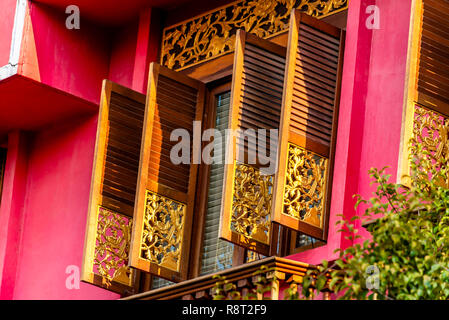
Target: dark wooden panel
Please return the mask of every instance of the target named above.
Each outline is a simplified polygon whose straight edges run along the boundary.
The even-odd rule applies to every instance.
[[[248,41],[245,46],[243,69],[243,74],[242,89],[238,123],[241,130],[252,129],[279,129],[285,66],[285,57],[277,54]]]
[[[136,191],[143,123],[145,108],[144,104],[116,92],[111,91],[108,120],[108,131],[106,143],[104,171],[101,189],[101,194],[103,198],[102,205],[111,209],[132,216],[132,210],[130,210],[134,205]]]
[[[189,187],[190,165],[185,164],[177,165],[173,164],[170,158],[170,153],[172,149],[179,141],[170,141],[171,132],[177,129],[183,129],[187,130],[192,138],[193,128],[193,124],[195,117],[198,98],[198,91],[195,89],[173,79],[168,78],[163,75],[159,75],[158,79],[156,99],[157,103],[153,127],[149,173],[149,179],[181,192],[187,192]]]
[[[438,108],[440,112],[442,109],[445,114],[449,114],[449,15],[449,2],[445,1],[424,0],[420,46],[418,74],[417,81],[418,103],[431,108]]]
[[[340,51],[340,40],[322,31],[309,26],[305,23],[301,23],[299,27],[297,52],[296,54],[295,79],[293,85],[291,114],[290,119],[290,130],[294,133],[301,135],[316,141],[326,146],[330,146],[332,133],[332,124],[335,100],[335,89],[337,84],[338,72],[338,59]]]

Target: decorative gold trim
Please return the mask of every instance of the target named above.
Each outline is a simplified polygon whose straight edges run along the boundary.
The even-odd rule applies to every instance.
[[[312,16],[320,18],[346,10],[348,6],[348,0],[244,0],[240,0],[206,13],[202,15],[163,29],[163,33],[161,57],[161,64],[173,70],[181,70],[234,51],[236,31],[241,29],[265,39],[286,31],[289,26],[290,12],[295,8]]]
[[[240,163],[236,163],[233,193],[233,199],[231,217],[229,226],[232,231],[249,239],[257,241],[269,245],[270,241],[271,217],[271,211],[273,184],[274,175],[262,175],[259,169],[249,165]]]
[[[165,268],[178,272],[180,269],[183,235],[184,224],[186,216],[186,204],[170,199],[147,190],[146,195],[146,203],[141,244],[141,251],[140,258]]]
[[[399,153],[397,182],[405,186],[411,186],[410,176],[410,146],[409,142],[413,136],[413,130],[415,115],[415,109],[417,98],[417,71],[419,63],[419,48],[421,39],[422,17],[423,4],[422,0],[413,0],[411,8],[409,43],[407,62],[407,68],[405,86],[403,113],[403,118],[401,132],[401,136]]]
[[[283,210],[284,214],[314,226],[319,228],[323,228],[324,209],[326,197],[326,179],[328,167],[328,159],[289,142],[288,147],[288,153],[284,187]]]
[[[132,286],[132,269],[128,267],[128,262],[132,223],[132,219],[127,216],[119,214],[111,210],[101,207],[98,208],[96,235],[96,242],[93,263],[93,273],[101,276],[104,284],[108,287],[115,281],[128,286]]]
[[[412,143],[410,147],[410,151],[412,154],[416,154],[415,148],[417,143],[421,144],[424,150],[428,152],[432,163],[436,165],[436,166],[441,163],[446,163],[449,159],[449,118],[431,109],[416,105],[415,107],[413,129],[413,136]]]

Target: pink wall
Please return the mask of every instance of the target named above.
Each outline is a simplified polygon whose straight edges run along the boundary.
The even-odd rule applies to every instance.
[[[138,20],[125,26],[118,30],[114,37],[111,55],[109,74],[108,79],[130,88],[146,95],[149,66],[151,62],[160,60],[158,58],[161,26],[160,28],[160,12],[151,8],[146,8],[141,11],[139,15]]]
[[[2,0],[0,3],[0,11],[2,15],[0,22],[0,67],[6,65],[9,61],[11,45],[13,27],[14,23],[15,12],[16,6],[16,0]]]
[[[88,200],[90,189],[92,165],[96,132],[96,116],[82,118],[68,118],[34,133],[25,134],[18,132],[10,135],[8,160],[0,219],[0,299],[117,299],[118,295],[82,282],[79,290],[66,288],[66,267],[72,265],[81,267],[86,226]],[[44,88],[48,85],[98,105],[102,80],[107,78],[145,93],[148,63],[157,59],[160,27],[152,19],[152,9],[143,10],[138,19],[122,28],[111,45],[112,31],[83,22],[81,30],[65,30],[65,16],[60,11],[33,3],[27,14],[19,71],[21,75],[44,84],[38,93],[28,97],[43,102],[41,95],[49,94]],[[73,108],[77,104],[67,103]],[[67,108],[67,104],[60,108]]]
[[[336,256],[334,249],[346,247],[352,243],[345,239],[343,234],[337,232],[338,228],[334,223],[340,219],[337,215],[343,213],[348,219],[355,214],[353,194],[360,194],[366,198],[371,197],[374,187],[369,186],[368,170],[373,167],[391,166],[390,172],[395,176],[398,160],[402,117],[411,4],[411,0],[351,0],[349,4],[346,45],[338,129],[329,232],[328,245],[290,256],[292,259],[314,264],[319,263],[324,259],[333,260]],[[371,30],[366,27],[367,14],[365,9],[370,5],[378,6],[380,14],[380,30]],[[362,228],[361,235],[368,236],[367,232]]]
[[[102,80],[107,77],[109,70],[110,48],[110,34],[108,30],[81,19],[81,28],[77,30],[70,30],[66,28],[65,23],[67,16],[63,11],[56,10],[45,5],[32,3],[26,19],[19,73],[53,87],[98,104],[100,97]]]
[[[29,136],[25,133],[19,131],[9,132],[7,145],[8,149],[0,211],[0,299],[12,299],[16,282],[16,274],[23,227],[24,203],[26,195],[26,191],[28,167],[28,141]]]
[[[147,88],[149,65],[152,62],[159,62],[159,55],[162,31],[161,22],[162,24],[161,13],[159,10],[152,8],[148,8],[141,11],[139,17],[139,27],[135,59],[132,89],[142,93],[146,95]]]
[[[121,85],[131,88],[133,79],[134,64],[137,40],[138,26],[136,21],[130,24],[117,30],[112,42],[111,55],[108,79]]]
[[[135,20],[121,27],[116,28],[99,26],[81,18],[81,28],[77,30],[68,30],[65,25],[66,14],[60,10],[40,4],[33,3],[29,6],[25,25],[22,46],[21,59],[19,65],[19,74],[33,79],[91,102],[99,103],[102,80],[107,78],[113,81],[131,88],[145,94],[149,62],[158,60],[160,37],[160,12],[149,8],[143,9]]]
[[[30,142],[27,183],[22,230],[22,238],[20,243],[13,299],[118,299],[118,295],[82,282],[79,290],[66,288],[66,269],[70,264],[81,268],[87,215],[86,216],[90,187],[92,163],[96,133],[96,117],[78,119],[52,127],[34,135]]]

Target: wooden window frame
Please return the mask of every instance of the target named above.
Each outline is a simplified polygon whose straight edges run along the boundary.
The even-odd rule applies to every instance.
[[[206,83],[207,92],[202,125],[202,130],[215,127],[216,107],[215,99],[217,95],[231,90],[234,60],[234,54],[233,52],[218,58],[208,61],[177,72],[181,73]],[[201,163],[198,170],[194,215],[192,227],[192,237],[190,245],[190,253],[188,279],[192,279],[197,277],[201,274],[201,269],[205,221],[207,210],[208,187],[210,174],[210,165]],[[289,238],[290,234],[288,230],[273,225],[273,237],[281,241],[280,245],[271,246],[267,255],[274,256],[285,256],[294,252],[290,248],[290,243]],[[248,255],[248,249],[235,244],[233,258],[233,267],[244,264]],[[271,39],[273,43],[286,47],[288,36],[288,31]],[[147,274],[142,282],[142,290],[150,290],[153,276]],[[202,148],[208,142],[202,144]]]
[[[201,120],[204,112],[205,87],[203,83],[185,75],[179,72],[174,71],[153,62],[150,66],[146,108],[143,130],[140,160],[134,215],[133,231],[131,241],[131,245],[129,261],[129,265],[134,268],[160,276],[170,281],[174,281],[179,282],[188,279],[188,273],[189,265],[184,262],[189,261],[193,218],[194,214],[194,198],[189,196],[196,192],[197,180],[198,164],[191,163],[189,170],[189,181],[186,192],[176,190],[154,180],[149,178],[149,171],[151,160],[153,137],[153,124],[155,121],[155,115],[157,104],[157,88],[159,84],[159,76],[163,76],[176,81],[192,88],[197,89],[198,93],[194,119],[196,121]],[[141,249],[144,221],[144,214],[146,206],[146,194],[150,192],[173,201],[185,205],[185,211],[182,232],[181,248],[179,266],[179,270],[175,271],[151,261],[141,257]]]
[[[233,243],[258,252],[263,255],[268,256],[270,253],[270,247],[278,235],[274,232],[270,232],[268,239],[268,244],[256,240],[252,238],[248,238],[243,235],[233,231],[230,227],[231,223],[232,207],[233,203],[234,185],[235,174],[238,160],[237,149],[237,137],[231,137],[232,141],[227,142],[228,152],[228,158],[225,166],[224,181],[232,181],[226,185],[223,194],[223,201],[222,214],[220,224],[220,237]],[[236,46],[235,50],[233,72],[238,75],[233,78],[231,98],[230,119],[228,126],[231,130],[239,129],[239,114],[242,108],[241,96],[243,93],[243,70],[245,66],[245,50],[246,44],[248,44],[262,48],[272,54],[275,54],[281,57],[286,55],[286,47],[281,46],[268,40],[260,38],[242,30],[238,30],[236,38]],[[251,166],[257,168],[261,167],[257,164]]]
[[[197,277],[201,274],[202,262],[202,255],[204,247],[204,243],[205,222],[207,211],[207,201],[208,199],[211,165],[202,162],[199,168],[195,210],[195,216],[192,235],[193,235],[191,250],[191,254],[190,271],[189,273],[191,278]],[[207,85],[208,89],[207,101],[204,112],[203,118],[202,131],[215,128],[216,114],[217,114],[216,97],[231,90],[231,81],[228,76]],[[245,253],[239,246],[234,246],[233,266],[239,265],[244,261]],[[210,142],[202,142],[202,150],[206,144]]]
[[[109,127],[108,123],[110,115],[111,96],[113,92],[124,96],[130,99],[145,104],[145,95],[139,93],[108,80],[104,80],[102,86],[102,94],[101,96],[95,150],[92,173],[91,187],[86,230],[83,254],[83,262],[82,267],[81,280],[123,295],[135,293],[138,287],[140,273],[137,269],[132,271],[132,278],[128,286],[124,284],[113,280],[110,285],[106,284],[103,277],[93,272],[97,237],[97,230],[98,218],[100,207],[109,210],[125,215],[132,220],[133,207],[128,208],[123,212],[114,211],[109,205],[107,206],[103,203],[102,188],[106,162],[107,146],[107,137],[109,133]]]
[[[215,97],[219,94],[231,90],[231,79],[233,74],[234,58],[234,52],[212,60],[204,62],[186,69],[178,71],[195,79],[205,82],[208,92],[206,98],[207,103],[205,105],[202,126],[202,130],[213,128],[216,114]],[[191,241],[188,279],[199,277],[201,270],[201,258],[203,247],[205,218],[207,210],[207,205],[208,187],[210,172],[210,165],[202,163],[199,167],[197,182],[194,216],[194,221],[192,227],[192,237]],[[314,246],[296,248],[294,240],[296,236],[296,232],[281,226],[277,223],[273,223],[272,230],[272,237],[273,241],[266,255],[273,256],[285,256],[317,247],[325,244],[325,242],[318,242]],[[233,259],[233,266],[244,264],[246,260],[248,249],[235,244]],[[288,31],[270,39],[269,40],[276,44],[287,47],[288,41]],[[146,282],[147,291],[151,288],[151,279]]]
[[[418,84],[420,79],[421,45],[422,41],[425,0],[414,0],[411,7],[410,24],[406,74],[404,96],[404,100],[400,143],[397,175],[396,179],[397,183],[402,185],[407,188],[411,187],[411,164],[409,142],[414,137],[414,127],[416,111],[417,108],[425,109],[431,112],[439,115],[447,119],[449,118],[449,104],[437,98],[429,96],[420,92]]]
[[[203,82],[206,84],[207,92],[202,125],[202,130],[214,128],[215,124],[216,110],[215,99],[216,95],[231,90],[231,79],[233,74],[234,60],[234,52],[232,52],[212,60],[206,61],[176,72],[178,72],[186,75]],[[188,273],[188,279],[192,279],[198,277],[201,272],[205,219],[207,211],[207,204],[208,188],[210,173],[210,165],[200,163],[198,171],[194,215],[191,231],[192,236],[190,244],[190,255]],[[325,245],[326,241],[318,239],[315,244],[301,247],[295,247],[295,239],[297,232],[282,226],[275,222],[272,222],[272,241],[267,255],[272,256],[286,256],[319,247]],[[236,244],[234,248],[233,263],[233,267],[246,263],[249,250]],[[288,30],[269,39],[272,43],[287,47],[289,33]],[[152,275],[148,274],[142,277],[141,284],[141,290],[146,291],[151,290]],[[330,154],[331,156],[329,165],[333,166],[334,159],[333,158],[333,149]],[[326,202],[330,201],[331,192],[328,192]],[[337,131],[337,127],[334,122],[333,127],[333,131]],[[338,82],[341,83],[341,71],[339,71],[339,78]],[[340,89],[336,94],[336,99],[339,99]],[[331,148],[335,149],[335,138]],[[329,174],[327,179],[331,182],[331,175]],[[342,68],[342,63],[340,62],[339,68]],[[327,238],[327,230],[324,238]],[[328,219],[328,213],[326,215]]]
[[[273,221],[279,223],[299,232],[302,232],[324,242],[327,242],[328,231],[329,227],[330,205],[332,192],[332,184],[338,123],[339,106],[340,102],[343,64],[345,48],[345,31],[312,17],[297,10],[293,10],[291,16],[290,24],[289,43],[287,55],[286,73],[282,109],[280,130],[278,160],[278,171],[276,175],[275,187],[273,199],[274,203],[273,208]],[[292,106],[292,99],[295,75],[295,65],[297,62],[297,54],[299,38],[299,28],[301,23],[337,38],[339,42],[338,62],[336,74],[334,104],[330,144],[328,147],[314,141],[298,134],[292,134],[290,131],[290,121]],[[283,213],[284,201],[276,200],[284,198],[285,177],[288,155],[288,148],[289,144],[293,144],[310,152],[328,159],[328,166],[324,176],[325,184],[324,202],[322,226],[318,227]]]

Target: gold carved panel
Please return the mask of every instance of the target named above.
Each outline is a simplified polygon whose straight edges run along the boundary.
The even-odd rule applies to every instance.
[[[236,163],[232,209],[231,220],[231,230],[243,236],[260,242],[266,244],[270,242],[271,212],[273,185],[273,175],[262,175],[259,169],[245,164]]]
[[[143,232],[141,244],[141,258],[148,260],[153,263],[171,270],[178,272],[180,269],[181,253],[183,230],[186,213],[186,205],[149,191],[146,192],[146,205],[144,219]]]
[[[441,162],[449,160],[449,144],[448,140],[449,126],[449,119],[446,119],[443,115],[420,106],[415,106],[413,129],[413,136],[416,141],[422,144],[423,148],[429,152],[435,161]],[[412,144],[412,154],[414,149]]]
[[[163,29],[161,64],[174,70],[179,70],[233,51],[235,44],[236,31],[241,28],[262,38],[269,38],[288,29],[290,14],[294,8],[315,17],[323,17],[347,9],[348,0],[245,0],[236,2],[185,22]]]
[[[323,224],[326,183],[325,179],[328,166],[328,159],[306,150],[289,142],[288,151],[287,167],[285,179],[283,214],[290,216],[317,227],[321,228]]]
[[[416,105],[414,110],[413,135],[411,142],[410,149],[411,156],[412,155],[417,153],[416,147],[417,143],[420,143],[423,149],[427,151],[430,159],[429,165],[438,170],[447,164],[449,160],[449,142],[448,138],[449,130],[449,119],[438,113],[429,109]],[[440,186],[449,187],[449,176],[445,179],[440,176]]]
[[[98,213],[96,242],[93,266],[93,272],[99,275],[103,278],[103,282],[106,286],[110,286],[113,281],[121,283],[125,285],[131,286],[132,282],[132,270],[128,266],[129,249],[132,225],[132,219],[126,216],[114,212],[99,206]]]

